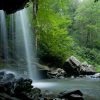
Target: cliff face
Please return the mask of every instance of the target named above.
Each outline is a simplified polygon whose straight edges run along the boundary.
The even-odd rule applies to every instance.
[[[7,14],[10,14],[15,12],[21,9],[23,9],[26,3],[30,1],[28,0],[0,0],[0,10],[4,10]]]

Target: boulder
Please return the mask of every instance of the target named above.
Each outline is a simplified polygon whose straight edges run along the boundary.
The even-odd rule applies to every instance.
[[[95,73],[97,74],[91,75],[91,78],[100,78],[100,73]]]
[[[47,74],[49,78],[56,78],[59,79],[57,78],[61,79],[64,78],[66,74],[64,70],[60,68],[57,68],[57,69],[49,71]]]
[[[66,72],[68,77],[69,76],[74,76],[72,75],[77,76],[80,74],[80,68],[81,62],[78,60],[73,56],[71,56],[71,57],[67,59],[63,66],[63,68]]]
[[[15,80],[15,74],[13,72],[7,71],[0,71],[0,82],[10,82]]]
[[[85,100],[83,98],[83,94],[80,90],[76,90],[71,92],[68,92],[64,91],[66,92],[61,92],[57,97],[62,99],[69,100]]]
[[[91,65],[87,64],[87,62],[85,62],[81,63],[76,57],[72,56],[71,57],[67,59],[63,66],[63,68],[65,71],[68,77],[69,76],[73,76],[86,75],[92,75],[96,73],[93,69]]]
[[[47,90],[45,90],[42,95],[42,98],[44,98],[44,100],[54,100],[56,97],[56,95],[54,94],[55,93]]]
[[[40,89],[37,88],[33,88],[32,81],[31,79],[26,79],[22,78],[16,79],[15,75],[13,73],[9,73],[5,71],[1,71],[0,74],[0,100],[38,100],[34,98],[39,97],[40,93],[41,93]]]
[[[96,73],[93,68],[93,66],[88,64],[87,62],[83,62],[82,64],[81,62],[80,69],[80,74],[83,75],[92,75]]]

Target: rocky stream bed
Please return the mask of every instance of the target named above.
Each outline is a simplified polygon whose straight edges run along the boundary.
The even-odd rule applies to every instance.
[[[89,66],[87,63],[82,63],[72,56],[68,59],[66,61],[63,66],[63,68],[59,68],[51,70],[50,69],[45,71],[45,74],[47,74],[47,79],[43,79],[35,81],[30,80],[32,79],[20,77],[19,76],[21,75],[15,74],[12,72],[0,70],[0,100],[100,100],[100,73],[95,72],[95,71],[90,64]]]

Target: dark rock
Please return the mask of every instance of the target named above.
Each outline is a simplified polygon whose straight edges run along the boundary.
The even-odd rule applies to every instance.
[[[79,90],[74,90],[76,91],[68,92],[63,92],[58,95],[58,98],[71,100],[84,100],[82,96],[83,96],[83,93]]]
[[[20,100],[20,99],[13,97],[11,97],[11,96],[4,93],[0,93],[0,100]]]
[[[0,80],[1,82],[4,77],[6,73],[4,72],[6,71],[0,71]]]
[[[97,74],[91,75],[91,78],[100,78],[100,73],[95,73]]]
[[[5,75],[5,71],[0,71],[0,76],[4,76]]]
[[[4,71],[2,71],[0,75],[2,76],[2,79],[0,81],[0,100],[35,100],[32,98],[40,95],[33,94],[32,91],[33,90],[37,93],[36,89],[33,88],[32,84],[32,80],[30,79],[26,79],[22,78],[16,79],[14,74],[13,73],[9,73]],[[40,93],[39,91],[38,94]]]
[[[4,10],[7,14],[10,14],[15,12],[21,9],[23,9],[26,3],[30,1],[28,0],[0,0],[0,10]]]
[[[5,75],[4,81],[14,81],[15,79],[15,75],[11,73],[9,73]]]
[[[42,94],[41,95],[41,90],[38,88],[34,88],[31,93],[35,95],[32,95],[33,100],[38,100],[38,98],[41,98]]]
[[[96,73],[93,69],[93,66],[88,64],[87,62],[83,62],[82,64],[81,62],[80,69],[80,74],[83,75],[92,75]]]
[[[23,91],[30,92],[33,87],[31,84],[32,84],[32,80],[31,79],[27,79],[21,78],[17,80],[16,79],[15,92],[19,92]]]
[[[57,69],[49,71],[47,75],[48,75],[49,78],[56,78],[59,79],[57,78],[62,79],[64,78],[66,74],[64,70],[60,68],[57,68]]]
[[[7,81],[0,81],[0,100],[61,100],[63,99],[68,100],[66,99],[71,100],[83,100],[83,96],[82,98],[83,94],[82,95],[81,91],[78,90],[70,92],[63,92],[58,95],[55,93],[51,92],[47,90],[42,93],[40,89],[36,88],[33,88],[32,84],[32,80],[31,79],[27,79],[21,78],[17,79],[14,77],[13,76],[12,74],[9,74],[5,72],[1,72],[1,75],[4,79],[5,75],[7,77],[6,80]],[[14,78],[14,79],[13,81],[12,78]],[[4,74],[4,78],[3,76]],[[58,71],[59,73],[59,70]]]
[[[53,92],[46,90],[45,90],[42,96],[44,99],[45,100],[52,100],[56,98],[56,96]]]
[[[79,62],[74,56],[72,56],[68,59],[67,59],[63,66],[63,68],[66,72],[68,77],[69,76],[73,76],[71,75],[78,76],[80,74],[79,70],[80,72],[80,67],[79,67],[81,63],[80,64],[80,60]]]
[[[48,71],[46,70],[39,70],[40,79],[48,79],[49,78],[48,75]]]
[[[15,74],[14,73],[5,71],[1,71],[0,74],[0,82],[9,82],[15,80]]]
[[[66,72],[67,76],[73,76],[86,75],[92,75],[96,73],[93,69],[92,66],[87,64],[86,62],[82,63],[77,59],[73,56],[72,56],[68,59],[67,59],[63,66],[63,68]]]
[[[14,92],[13,96],[17,97],[21,99],[26,99],[27,97],[27,100],[31,100],[31,97],[29,97],[28,93],[31,92],[31,91],[33,87],[31,84],[32,84],[32,80],[28,79],[25,79],[22,78],[18,79],[15,83]]]

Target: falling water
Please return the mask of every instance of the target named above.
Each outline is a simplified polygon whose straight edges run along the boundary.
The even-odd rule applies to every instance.
[[[28,73],[29,77],[34,80],[37,80],[38,78],[37,69],[35,64],[32,63],[36,62],[36,56],[34,52],[34,46],[33,41],[32,39],[34,38],[32,34],[32,32],[30,28],[32,28],[29,26],[31,26],[28,20],[27,13],[26,9],[22,9],[24,10],[19,11],[15,14],[16,18],[15,19],[15,27],[16,41],[17,47],[20,47],[16,49],[18,50],[17,51],[20,55],[19,59],[22,57],[26,62]]]
[[[15,56],[15,46],[16,48],[15,43],[15,27],[14,18],[14,14],[11,14],[10,17],[10,22],[9,27],[10,25],[9,30],[9,35],[10,35],[9,39],[11,40],[10,43],[11,44],[9,50],[10,48],[10,63],[14,62]]]
[[[0,10],[0,35],[1,45],[0,45],[2,49],[2,52],[0,53],[4,54],[1,56],[3,57],[6,64],[8,63],[8,53],[9,55],[8,50],[8,38],[7,34],[6,21],[5,15],[4,11]]]
[[[18,65],[18,69],[24,68],[25,69],[24,71],[27,76],[33,80],[38,80],[39,77],[37,76],[39,76],[36,66],[37,59],[36,61],[36,56],[34,48],[35,48],[34,45],[34,35],[31,29],[31,26],[29,22],[26,9],[22,9],[24,10],[19,11],[14,14],[11,14],[10,17],[10,25],[9,29],[10,29],[8,33],[7,33],[6,22],[5,13],[2,11],[0,11],[0,51],[3,51],[2,52],[2,53],[0,52],[0,56],[3,58],[4,58],[5,62],[8,63],[8,56],[10,59],[10,63],[12,63],[12,59],[16,65],[17,67]],[[8,47],[8,43],[10,43],[10,48],[9,48]],[[8,39],[8,35],[9,33],[9,42]],[[1,47],[3,49],[1,50]],[[19,74],[21,72],[20,70]],[[9,55],[10,52],[10,57]],[[8,52],[8,48],[9,50]]]

